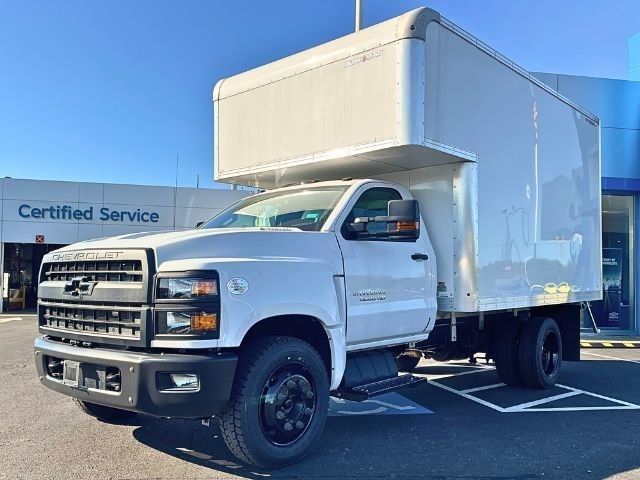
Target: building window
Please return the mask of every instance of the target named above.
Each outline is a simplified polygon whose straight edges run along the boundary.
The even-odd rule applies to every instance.
[[[630,195],[612,195],[604,194],[602,198],[602,217],[603,300],[592,304],[594,317],[598,327],[611,333],[629,333],[635,331],[634,244],[634,223],[635,219],[634,204],[634,197]]]

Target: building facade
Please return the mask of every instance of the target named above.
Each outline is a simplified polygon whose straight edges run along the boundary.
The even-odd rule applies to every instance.
[[[534,74],[560,93],[599,116],[601,121],[601,137],[603,236],[603,274],[604,284],[603,301],[592,304],[596,324],[606,334],[640,334],[640,284],[638,280],[638,237],[640,198],[640,82],[544,73]],[[640,67],[640,36],[638,36],[638,59]]]
[[[182,230],[193,228],[199,222],[206,220],[230,204],[249,194],[249,192],[226,189],[202,189],[113,184],[28,180],[0,178],[0,282],[2,294],[1,310],[35,308],[39,266],[43,256],[48,252],[62,246],[84,240],[145,231]]]

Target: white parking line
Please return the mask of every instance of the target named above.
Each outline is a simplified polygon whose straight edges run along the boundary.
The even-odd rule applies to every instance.
[[[5,323],[15,321],[20,321],[24,320],[20,317],[10,317],[6,318],[0,318],[0,323]]]
[[[571,391],[568,392],[541,399],[520,404],[516,405],[506,408],[506,412],[515,412],[524,410],[528,408],[566,398],[581,394],[581,392]]]
[[[520,410],[516,413],[535,412],[560,412],[583,411],[595,411],[618,410],[635,410],[640,409],[640,406],[632,406],[617,405],[613,406],[603,406],[569,407],[556,407],[534,408]]]
[[[480,367],[475,370],[456,373],[432,375],[424,374],[420,375],[428,378],[430,384],[502,413],[545,412],[595,411],[600,410],[635,410],[640,409],[640,405],[576,388],[556,383],[556,387],[567,390],[567,392],[508,407],[502,407],[471,394],[475,392],[484,391],[505,386],[504,382],[460,390],[446,385],[434,380],[439,380],[471,374],[484,372],[496,369],[493,367]],[[607,406],[561,407],[538,407],[542,405],[566,398],[574,397],[580,395],[586,395],[616,404]],[[619,360],[625,360],[601,355],[591,354],[598,356]],[[640,362],[626,359],[634,364]]]
[[[502,383],[496,383],[498,384],[494,384],[483,386],[462,390],[462,393],[471,393],[475,392],[480,391],[506,386],[506,384]]]
[[[434,381],[428,383],[463,397],[492,409],[500,412],[505,414],[506,410],[501,407],[474,396],[455,389]]]
[[[622,361],[632,363],[640,364],[640,361],[636,360],[622,358],[605,355],[590,352],[584,351],[582,351],[583,354],[609,359]]]
[[[632,403],[606,396],[583,390],[577,388],[571,387],[564,385],[557,384],[559,387],[571,390],[579,393],[588,395],[597,398],[630,407],[636,408],[640,408],[640,406]]]

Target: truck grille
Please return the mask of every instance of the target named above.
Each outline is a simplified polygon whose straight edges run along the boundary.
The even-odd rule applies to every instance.
[[[133,339],[140,339],[142,323],[145,316],[144,308],[140,308],[120,305],[78,305],[70,303],[52,302],[40,300],[40,325],[49,329],[58,330],[60,335],[64,336],[66,332],[74,332],[92,335],[100,335],[126,337]]]
[[[68,339],[72,341],[114,345],[143,347],[148,345],[153,332],[151,325],[151,308],[155,265],[151,250],[137,249],[82,249],[47,253],[43,259],[38,290],[38,306],[39,330],[41,334]]]
[[[80,275],[85,276],[89,276],[95,281],[122,282],[143,282],[142,262],[139,260],[99,260],[97,261],[87,261],[55,262],[43,264],[41,281],[69,281]]]

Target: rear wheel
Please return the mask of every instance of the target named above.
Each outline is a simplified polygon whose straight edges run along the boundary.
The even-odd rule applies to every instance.
[[[525,323],[522,331],[519,350],[520,372],[525,385],[532,388],[547,389],[552,388],[555,384],[559,375],[562,363],[562,341],[559,327],[553,318],[536,317]]]
[[[518,318],[504,320],[498,327],[495,336],[493,348],[493,354],[497,373],[503,383],[512,386],[523,386],[523,380],[520,372],[519,359],[519,349],[521,322]]]
[[[117,423],[125,421],[137,415],[135,412],[109,407],[80,400],[74,398],[74,401],[79,408],[85,413],[96,418],[101,421],[109,423]]]
[[[222,435],[228,447],[234,455],[244,462],[265,468],[277,468],[298,461],[308,453],[322,433],[328,412],[329,390],[328,373],[321,357],[310,344],[292,337],[266,337],[252,343],[243,349],[240,359],[229,404],[220,417]]]

